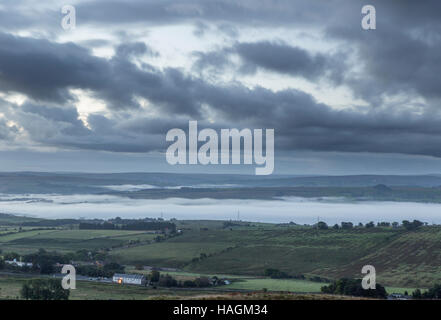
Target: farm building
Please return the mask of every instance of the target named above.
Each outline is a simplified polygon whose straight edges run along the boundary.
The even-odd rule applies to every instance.
[[[123,284],[142,285],[146,285],[146,278],[144,275],[134,274],[114,274],[113,279],[113,283]]]
[[[34,265],[31,263],[17,261],[16,259],[12,260],[6,260],[5,263],[11,265],[19,267],[30,267],[30,268]]]

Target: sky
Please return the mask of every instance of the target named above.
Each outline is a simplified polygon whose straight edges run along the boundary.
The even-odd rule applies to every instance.
[[[407,0],[170,0],[93,0],[59,1],[3,0],[0,4],[0,171],[74,171],[97,172],[150,171],[172,172],[253,173],[253,166],[171,166],[165,161],[166,133],[173,128],[187,129],[189,120],[197,120],[201,128],[264,128],[273,128],[275,132],[275,174],[408,174],[441,173],[441,35],[440,2],[435,0],[422,2]],[[376,30],[363,30],[361,8],[367,3],[376,7]],[[62,29],[62,7],[68,4],[76,9],[76,27],[69,30]]]

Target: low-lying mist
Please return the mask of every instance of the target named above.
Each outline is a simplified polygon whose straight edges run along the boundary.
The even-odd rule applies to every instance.
[[[365,223],[371,221],[397,221],[418,219],[430,223],[441,223],[441,204],[416,203],[408,202],[372,202],[368,201],[350,202],[340,198],[313,199],[297,198],[286,198],[274,200],[234,200],[190,199],[174,198],[155,200],[135,200],[123,197],[108,195],[0,195],[0,212],[44,218],[113,218],[118,216],[128,218],[158,217],[183,219],[236,220],[239,212],[239,219],[245,221],[282,223],[292,221],[299,224],[313,224],[319,219],[331,224],[347,221]]]

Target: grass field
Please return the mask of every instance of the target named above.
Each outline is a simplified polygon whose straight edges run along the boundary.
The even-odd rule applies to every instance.
[[[285,291],[303,293],[309,293],[320,292],[321,287],[326,284],[316,282],[300,280],[286,279],[273,279],[263,278],[261,279],[243,279],[235,280],[231,285],[226,285],[225,288],[231,289],[254,290],[259,290],[266,289],[270,291]]]
[[[371,230],[365,229],[350,231],[338,231],[328,230],[317,232],[316,230],[297,228],[251,227],[247,228],[240,228],[234,229],[214,229],[189,231],[183,235],[164,242],[127,249],[114,249],[111,254],[115,259],[128,264],[141,263],[148,265],[158,265],[183,268],[188,271],[206,273],[222,273],[252,275],[262,275],[266,268],[277,268],[290,274],[309,273],[322,268],[329,268],[351,262],[362,257],[381,245],[398,236],[400,232],[389,229],[377,229]],[[205,254],[206,258],[191,262],[195,258],[199,258],[201,254]]]
[[[111,254],[113,260],[126,264],[136,264],[140,263],[148,265],[174,267],[182,267],[189,263],[192,258],[199,257],[201,253],[213,254],[222,250],[228,247],[228,244],[220,243],[189,243],[183,242],[167,241],[167,242],[144,245],[126,249],[125,248],[113,250]]]
[[[123,246],[133,241],[138,241],[145,242],[152,241],[156,235],[141,231],[109,230],[80,230],[76,229],[72,230],[63,229],[51,230],[32,230],[32,229],[5,235],[0,235],[0,248],[4,251],[14,251],[20,253],[25,253],[37,250],[41,248],[63,252],[75,251],[81,249],[88,249],[90,250]]]
[[[248,290],[259,291],[265,289],[269,291],[285,291],[301,293],[317,293],[321,291],[321,287],[330,283],[316,282],[306,280],[290,279],[276,279],[225,274],[208,274],[179,271],[165,271],[161,273],[170,275],[179,281],[192,280],[199,277],[213,277],[215,276],[221,279],[227,279],[233,282],[231,284],[219,287],[218,290],[231,289]],[[407,291],[410,295],[416,288],[400,287],[386,287],[387,292],[392,293],[399,293],[403,294]],[[144,270],[140,271],[133,268],[128,268],[126,272],[133,273],[138,273],[147,275],[151,271]]]
[[[185,297],[200,294],[197,292],[184,290],[180,290],[176,292],[168,289],[157,289],[127,285],[123,286],[115,284],[90,282],[84,281],[77,281],[77,288],[71,291],[69,299],[72,300],[110,300],[144,300],[157,298],[162,296],[175,297]],[[20,290],[25,282],[31,279],[31,278],[20,277],[0,276],[0,299],[16,299],[20,297]]]
[[[320,300],[327,300],[354,299],[353,297],[317,294],[300,294],[261,292],[239,293],[241,292],[230,293],[218,292],[215,290],[188,290],[158,289],[148,288],[128,285],[124,286],[113,284],[87,282],[81,281],[77,283],[77,288],[70,291],[70,300],[163,300],[167,299],[202,300],[206,299],[239,300],[309,300],[313,299]],[[0,276],[0,300],[20,299],[20,290],[22,286],[29,278],[9,277],[7,278]]]
[[[363,265],[371,264],[375,266],[377,271],[378,281],[386,284],[415,287],[416,286],[428,287],[434,283],[441,282],[441,228],[437,227],[427,227],[422,229],[410,232],[406,232],[376,250],[354,262],[329,271],[333,277],[339,277],[343,275],[355,275]]]
[[[317,230],[294,227],[288,228],[259,226],[246,228],[242,227],[230,229],[189,230],[182,236],[163,242],[126,249],[117,249],[112,251],[111,256],[116,259],[128,264],[141,263],[147,265],[183,268],[187,272],[247,275],[251,276],[262,275],[265,268],[276,268],[293,275],[300,274],[315,275],[331,279],[343,277],[362,277],[361,270],[363,265],[370,264],[376,267],[379,282],[386,285],[406,288],[427,287],[436,282],[441,282],[441,227],[426,227],[418,231],[406,231],[402,229],[382,228],[343,230]],[[202,259],[198,259],[202,254],[207,255]]]
[[[20,241],[22,239],[30,240],[34,238],[35,237],[47,234],[55,234],[53,233],[57,231],[51,230],[30,230],[28,231],[16,232],[12,234],[8,234],[6,235],[0,236],[0,242],[1,244],[12,243],[16,241]]]
[[[109,260],[130,266],[137,265],[178,268],[190,274],[233,275],[257,279],[247,284],[238,282],[234,285],[262,289],[266,279],[259,279],[267,268],[275,268],[292,275],[319,276],[323,278],[334,279],[345,277],[362,277],[361,266],[369,264],[376,267],[377,281],[383,285],[400,288],[426,288],[441,280],[441,226],[427,226],[415,231],[407,231],[402,228],[356,228],[349,230],[317,230],[309,227],[250,223],[242,223],[238,226],[223,228],[223,221],[177,221],[177,227],[183,230],[183,234],[159,242],[153,241],[157,235],[139,231],[58,229],[44,230],[34,230],[30,228],[11,234],[0,234],[0,248],[3,252],[14,251],[21,253],[33,252],[41,248],[63,252],[70,252],[82,249],[92,250],[99,249],[106,249]],[[285,285],[280,284],[284,288],[290,288],[290,284],[302,286],[294,281]],[[277,288],[279,284],[276,280],[273,287]]]
[[[220,299],[254,299],[287,299],[339,299],[344,297],[329,296],[325,295],[302,296],[300,295],[293,296],[289,293],[309,293],[320,293],[320,288],[324,284],[301,280],[256,279],[237,279],[232,284],[216,288],[212,290],[196,290],[157,288],[157,289],[126,285],[124,286],[114,284],[77,281],[77,289],[71,290],[70,297],[71,300],[138,300],[161,299],[212,299],[217,297]],[[20,289],[25,282],[33,278],[30,277],[18,277],[4,276],[0,275],[0,300],[5,299],[18,299],[20,296]],[[387,287],[389,293],[410,293],[415,289],[405,288]],[[233,289],[250,291],[252,293],[217,293],[227,290]],[[264,287],[269,292],[259,294],[256,292],[263,292]],[[196,274],[186,274],[193,277]],[[286,292],[281,295],[280,292]]]

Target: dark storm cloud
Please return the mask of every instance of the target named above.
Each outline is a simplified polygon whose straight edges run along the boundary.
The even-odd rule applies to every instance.
[[[90,0],[76,4],[79,24],[99,24],[117,28],[119,24],[141,23],[145,25],[162,25],[182,23],[198,24],[197,33],[201,35],[211,24],[215,24],[220,30],[229,32],[232,36],[243,27],[284,27],[289,28],[302,27],[324,31],[328,37],[346,41],[346,46],[354,49],[359,55],[359,64],[365,67],[361,77],[348,72],[346,76],[333,72],[332,77],[338,84],[345,78],[345,83],[359,96],[375,104],[381,103],[381,95],[414,92],[425,97],[438,99],[440,95],[440,62],[441,24],[439,18],[441,3],[435,0],[424,1],[424,5],[412,0],[395,0],[385,1],[373,0],[368,3],[376,6],[378,28],[373,32],[366,32],[360,29],[361,9],[365,1],[329,0],[270,0],[257,3],[252,0],[185,0],[177,2],[173,0],[148,0],[114,1]],[[243,65],[242,71],[252,72],[257,66],[284,73],[308,71],[318,69],[323,62],[319,55],[311,60],[300,52],[293,52],[293,57],[288,53],[295,48],[295,44],[288,44],[291,48],[278,48],[274,53],[279,59],[268,56],[265,50],[271,51],[269,46],[263,46],[260,52],[244,52],[251,64]],[[8,1],[0,13],[8,25],[14,25],[13,20],[17,21],[17,25],[34,27],[40,21],[46,25],[49,19],[54,28],[60,29],[59,23],[60,13],[57,7],[50,10],[39,10],[28,1]],[[45,95],[53,95],[61,100],[68,97],[68,93],[55,90]],[[136,102],[130,101],[123,95],[118,103],[136,107]],[[335,57],[334,62],[338,65],[346,60],[347,56]],[[300,65],[295,62],[296,57],[305,63]]]
[[[28,134],[33,141],[41,143],[45,145],[54,145],[58,141],[66,141],[83,136],[87,136],[89,131],[78,118],[79,116],[76,108],[70,107],[59,107],[36,104],[29,102],[25,102],[22,106],[18,107],[11,104],[6,107],[6,114],[8,118],[12,120],[25,130],[26,134]]]
[[[302,48],[291,46],[282,42],[261,41],[253,43],[237,43],[234,48],[236,53],[242,58],[243,62],[241,70],[246,73],[253,73],[259,68],[293,76],[303,77],[307,79],[314,80],[320,77],[327,77],[335,80],[339,80],[347,67],[344,62],[346,56],[342,53],[337,56],[321,54],[322,53],[313,54]]]
[[[255,2],[255,0],[183,0],[179,1],[171,0],[137,0],[121,1],[94,0],[90,1],[83,1],[75,6],[81,14],[83,22],[92,23],[112,24],[125,23],[135,23],[139,22],[156,25],[200,21],[214,22],[223,24],[227,22],[244,26],[285,26],[302,25],[328,28],[328,26],[349,24],[355,21],[359,27],[361,7],[367,4],[372,4],[379,8],[379,12],[383,11],[386,15],[385,20],[389,20],[395,23],[401,23],[404,28],[422,24],[427,25],[438,24],[441,5],[438,0],[426,0],[423,5],[415,0],[372,0],[367,3],[363,0],[348,1],[344,0],[272,0]]]
[[[310,4],[304,0],[294,3],[290,0],[264,1],[257,3],[252,0],[185,0],[181,1],[167,0],[147,0],[113,1],[88,1],[77,4],[78,11],[82,13],[82,19],[87,23],[125,23],[142,22],[146,24],[157,25],[179,23],[198,20],[202,20],[210,22],[230,22],[260,25],[289,23],[307,21],[301,12],[302,8],[307,7],[313,10],[318,9],[323,6],[318,12],[330,6],[328,1],[317,1],[317,4]],[[317,22],[321,14],[317,14]]]
[[[197,77],[176,68],[159,69],[153,65],[133,63],[137,57],[155,55],[154,49],[133,39],[116,47],[112,59],[97,58],[88,50],[74,43],[58,43],[0,33],[0,92],[21,92],[31,100],[21,107],[10,106],[6,115],[28,134],[28,139],[42,145],[121,152],[143,152],[163,149],[166,130],[177,127],[185,129],[188,119],[200,120],[203,126],[210,126],[208,119],[215,119],[214,128],[275,128],[278,150],[298,150],[399,153],[428,155],[441,157],[441,117],[436,110],[441,93],[441,83],[439,2],[427,1],[424,6],[412,1],[371,1],[377,8],[377,30],[367,32],[360,29],[362,1],[266,1],[256,5],[256,1],[149,1],[85,1],[77,5],[78,22],[116,26],[120,23],[143,23],[152,25],[199,22],[199,36],[213,24],[234,38],[245,27],[287,27],[298,26],[326,32],[326,40],[336,41],[351,48],[357,56],[355,63],[361,73],[357,74],[346,63],[348,56],[325,53],[312,53],[291,43],[272,40],[253,42],[246,39],[216,51],[194,53],[198,57],[194,67],[201,72],[211,66],[218,70],[228,70],[232,54],[242,58],[237,72],[253,72],[258,69],[320,81],[324,79],[334,84],[344,83],[357,94],[372,104],[368,107],[345,110],[336,110],[300,90],[290,89],[275,91],[258,86],[250,88],[239,82],[215,84],[201,76]],[[83,89],[105,102],[111,114],[89,115],[86,126],[79,118],[70,89]],[[420,95],[429,102],[417,114],[397,105],[386,105],[384,101],[388,94]],[[2,121],[0,125],[0,137],[12,138],[22,133]],[[157,116],[149,118],[143,115],[144,108],[137,102],[139,97],[146,99]]]
[[[209,71],[213,73],[225,72],[226,69],[234,67],[240,73],[247,75],[253,75],[260,69],[288,75],[296,77],[300,77],[311,80],[326,79],[331,81],[336,84],[340,84],[343,80],[343,76],[348,67],[345,62],[346,54],[342,52],[335,54],[331,54],[311,53],[303,48],[292,46],[280,41],[261,41],[257,42],[238,42],[232,46],[219,49],[207,52],[194,52],[196,60],[193,66],[196,71],[200,72],[205,71]],[[240,57],[241,62],[237,67],[233,61],[234,56]]]
[[[7,127],[4,121],[0,121],[0,139],[11,139],[24,134],[34,145],[58,147],[64,149],[98,150],[116,152],[146,152],[163,149],[166,143],[162,138],[166,132],[164,128],[167,122],[162,119],[152,119],[146,120],[141,117],[131,117],[127,119],[120,119],[110,118],[100,115],[89,115],[87,128],[80,119],[76,108],[70,107],[50,106],[25,102],[22,106],[8,105],[3,104],[3,109],[8,119],[13,120],[23,131],[19,131],[15,126]],[[143,132],[137,128],[136,123],[145,125],[146,127]]]
[[[301,75],[308,78],[314,78],[323,74],[326,69],[330,67],[325,56],[320,54],[313,56],[306,50],[296,47],[292,47],[283,43],[273,43],[266,41],[262,42],[252,43],[238,43],[235,48],[240,57],[245,61],[245,69],[249,69],[248,64],[255,68],[259,67],[273,71],[295,75]]]
[[[348,73],[346,77],[346,84],[352,89],[355,94],[376,106],[384,102],[384,95],[400,94],[409,97],[416,94],[428,99],[440,99],[441,95],[441,22],[438,15],[441,10],[441,1],[425,1],[424,3],[412,1],[380,1],[376,0],[369,3],[375,5],[377,13],[377,29],[373,31],[365,31],[353,27],[360,23],[360,16],[356,14],[360,8],[359,4],[351,3],[339,14],[342,18],[324,22],[327,39],[342,41],[345,46],[353,48],[357,55],[356,66],[362,69],[361,74]]]
[[[234,65],[230,58],[230,56],[233,52],[231,48],[220,48],[220,49],[207,52],[203,52],[199,51],[193,52],[193,56],[197,59],[196,60],[193,65],[194,70],[200,73],[204,71],[212,71],[220,73],[224,73],[225,69],[229,66]]]
[[[347,77],[348,85],[353,89],[355,93],[367,100],[376,102],[375,98],[382,94],[416,94],[429,99],[441,99],[441,33],[433,37],[438,37],[437,41],[430,41],[414,35],[403,33],[394,26],[388,29],[380,29],[372,33],[357,37],[346,33],[342,30],[333,30],[333,35],[358,45],[359,65],[364,67],[361,75]]]
[[[30,139],[40,144],[60,147],[125,152],[143,152],[164,149],[164,134],[169,128],[179,127],[185,129],[188,119],[197,119],[208,125],[201,106],[206,104],[215,116],[216,122],[212,128],[227,127],[275,128],[277,140],[276,144],[279,149],[293,150],[304,149],[321,151],[392,152],[441,156],[438,147],[441,142],[441,120],[435,113],[416,115],[410,112],[377,111],[335,110],[324,104],[317,103],[310,95],[296,89],[288,89],[276,92],[260,87],[248,88],[239,83],[232,83],[222,86],[208,83],[199,78],[186,76],[182,71],[171,68],[161,71],[151,68],[145,70],[137,67],[127,59],[126,55],[117,55],[109,60],[91,57],[88,51],[73,45],[56,45],[43,40],[38,41],[25,38],[14,38],[15,43],[25,52],[30,52],[26,44],[36,49],[45,44],[52,48],[52,57],[59,57],[58,65],[79,66],[80,70],[63,70],[74,73],[76,81],[57,84],[60,91],[77,87],[89,90],[112,103],[114,97],[102,93],[114,92],[120,93],[122,89],[129,90],[126,99],[132,99],[131,95],[138,95],[160,105],[155,107],[163,115],[158,118],[143,117],[140,110],[134,111],[127,116],[90,115],[87,120],[89,127],[83,125],[75,108],[50,106],[42,104],[25,103],[20,107],[10,107],[8,117],[19,125],[27,132]],[[95,59],[99,62],[96,66],[105,71],[117,69],[118,81],[110,81],[98,76],[99,84],[91,82],[91,78],[81,78],[82,66]],[[2,80],[7,82],[7,75],[14,75],[15,79],[26,76],[19,65],[10,63],[7,68],[2,64]],[[54,83],[41,81],[38,88],[44,92],[53,87]],[[60,52],[69,52],[64,46],[73,46],[73,53],[67,56],[68,62],[61,58]],[[24,94],[30,94],[28,86],[14,88]],[[51,75],[46,71],[46,77],[50,79]],[[32,54],[25,57],[32,60]],[[149,83],[145,79],[154,79]],[[39,59],[40,65],[45,60]]]
[[[203,119],[199,121],[199,128],[210,127],[215,129],[236,127],[265,128],[276,128],[276,150],[303,150],[417,154],[441,157],[441,152],[438,147],[441,142],[441,118],[432,115],[418,116],[405,112],[394,114],[387,112],[371,112],[364,114],[353,111],[336,111],[323,104],[318,104],[307,94],[289,90],[277,94],[262,88],[247,92],[244,88],[226,88],[221,92],[206,92],[203,100],[217,108],[217,121],[213,124]],[[110,151],[117,152],[134,152],[163,151],[166,146],[164,136],[169,129],[176,128],[187,130],[189,118],[179,116],[155,118],[134,115],[126,118],[111,118],[101,115],[90,115],[88,119],[89,129],[76,119],[75,109],[57,110],[40,106],[24,107],[22,112],[16,113],[14,120],[27,131],[32,140],[41,144],[67,148]]]
[[[324,3],[320,1],[274,1],[274,9],[264,7],[249,11],[248,19],[234,22],[239,25],[253,24],[250,18],[259,15],[259,23],[269,27],[282,25],[288,28],[294,25],[311,27],[325,32],[327,41],[337,40],[342,41],[342,47],[350,48],[356,55],[352,62],[360,72],[355,74],[345,64],[349,56],[344,54],[330,56],[321,54],[314,56],[310,53],[291,44],[282,44],[269,41],[263,41],[256,43],[242,43],[237,46],[237,51],[246,63],[239,70],[251,73],[258,67],[285,74],[299,74],[310,79],[327,71],[333,81],[337,84],[344,82],[355,94],[376,106],[384,102],[384,94],[393,95],[399,94],[407,96],[416,94],[428,99],[441,99],[441,21],[439,17],[441,1],[427,1],[423,4],[413,1],[380,1],[374,0],[369,3],[375,5],[377,12],[377,29],[373,31],[365,31],[360,28],[361,14],[361,7],[366,4],[362,1],[328,1]],[[216,53],[202,55],[196,65],[199,69],[205,66],[226,66],[225,57],[220,56],[226,52]],[[303,16],[290,22],[283,19],[287,13],[295,17],[301,12]],[[278,12],[281,8],[285,8],[285,14]],[[236,16],[233,12],[230,21]],[[272,14],[279,19],[272,19]],[[321,3],[322,7],[316,7]]]
[[[134,99],[136,95],[147,98],[155,103],[162,104],[167,108],[175,111],[182,108],[193,114],[198,114],[197,105],[192,105],[186,91],[189,80],[179,72],[168,68],[163,73],[150,66],[144,71],[128,60],[132,55],[145,53],[149,50],[145,45],[138,43],[121,45],[116,50],[117,54],[109,60],[93,56],[88,50],[72,43],[58,44],[46,40],[18,37],[0,33],[0,91],[7,92],[20,92],[38,101],[65,103],[74,100],[68,90],[74,88],[92,90],[96,96],[107,101],[109,107],[114,109],[139,108],[138,104]]]
[[[72,43],[60,44],[38,39],[16,37],[0,32],[0,92],[16,91],[23,93],[37,100],[64,102],[72,98],[68,92],[68,87],[92,87],[97,88],[98,83],[110,75],[105,62],[101,59],[92,57],[87,50]]]

